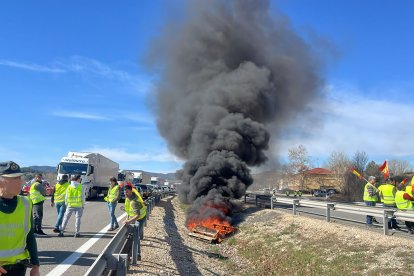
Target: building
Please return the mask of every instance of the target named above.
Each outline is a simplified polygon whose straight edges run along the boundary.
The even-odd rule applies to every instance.
[[[286,181],[286,179],[282,182],[287,183],[288,189],[293,190],[307,190],[330,189],[334,189],[340,192],[341,188],[339,184],[340,182],[332,171],[324,168],[313,168],[315,169],[308,170],[301,173],[296,174],[292,176]]]

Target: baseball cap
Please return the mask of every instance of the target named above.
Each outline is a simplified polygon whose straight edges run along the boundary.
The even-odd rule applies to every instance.
[[[16,163],[12,161],[6,161],[4,162],[0,162],[0,176],[5,177],[18,177],[23,175],[23,173],[21,171],[20,166]]]

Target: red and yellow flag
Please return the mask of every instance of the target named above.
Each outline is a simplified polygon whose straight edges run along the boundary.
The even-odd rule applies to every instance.
[[[351,168],[351,172],[359,178],[362,179],[363,177],[355,168]]]
[[[405,185],[407,183],[408,179],[406,178],[404,178],[400,183],[400,184]]]
[[[384,179],[388,179],[389,178],[389,174],[388,163],[386,159],[385,161],[382,165],[382,166],[379,167],[379,171],[383,173],[384,175]]]

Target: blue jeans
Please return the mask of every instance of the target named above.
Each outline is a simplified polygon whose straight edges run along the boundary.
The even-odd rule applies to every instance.
[[[144,227],[146,216],[145,217],[135,222],[139,222],[139,226],[140,240],[143,240],[144,232]]]
[[[66,206],[64,202],[60,202],[55,204],[57,210],[58,218],[57,216],[57,221],[55,225],[55,229],[60,229],[60,227],[62,223],[65,211],[66,211]]]
[[[394,229],[398,227],[397,222],[395,217],[393,217],[388,223],[388,227],[389,229],[393,228]],[[396,205],[394,204],[383,204],[383,207],[387,209],[391,209],[396,208]]]
[[[366,223],[369,225],[373,224],[372,223],[373,216],[371,216],[367,215],[366,218]],[[365,205],[368,206],[375,206],[376,204],[376,202],[370,201],[365,201]]]
[[[108,202],[108,208],[110,216],[110,227],[113,228],[116,226],[119,226],[117,220],[117,219],[115,215],[115,211],[117,203],[118,202]]]

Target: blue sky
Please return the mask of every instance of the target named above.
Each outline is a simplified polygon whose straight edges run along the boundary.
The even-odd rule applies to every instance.
[[[132,1],[106,1],[52,1],[30,2],[4,1],[0,3],[0,115],[3,125],[0,141],[0,160],[13,160],[24,166],[35,165],[55,166],[68,151],[97,151],[117,161],[125,169],[140,169],[157,172],[174,172],[183,163],[169,152],[165,141],[159,136],[151,109],[151,94],[156,86],[157,74],[146,70],[143,61],[152,39],[158,35],[164,24],[173,17],[181,17],[186,1]],[[413,134],[413,96],[414,39],[412,35],[414,1],[334,1],[324,0],[304,1],[280,0],[272,2],[272,13],[278,10],[289,17],[295,30],[307,39],[321,43],[321,53],[326,61],[324,74],[326,101],[311,104],[319,108],[322,119],[322,124],[304,124],[302,119],[292,124],[290,128],[299,130],[278,141],[282,156],[292,147],[303,144],[320,166],[333,150],[343,151],[351,156],[358,150],[366,152],[370,158],[378,162],[394,158],[414,161],[414,150],[411,143]],[[269,151],[269,157],[274,159],[277,153]]]

